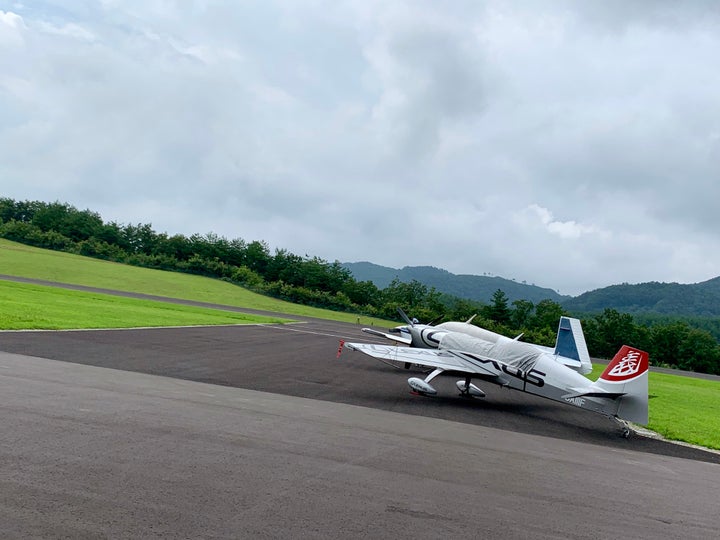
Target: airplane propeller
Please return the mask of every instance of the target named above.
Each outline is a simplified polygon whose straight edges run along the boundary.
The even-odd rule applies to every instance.
[[[416,324],[420,324],[417,319],[410,319],[406,313],[400,307],[396,307],[398,312],[402,318],[408,325],[412,327]],[[433,326],[444,318],[444,315],[440,315],[424,325],[428,326]]]
[[[421,334],[425,328],[431,327],[444,318],[444,314],[438,317],[426,324],[422,324],[415,318],[412,319],[398,306],[397,311],[406,324],[389,329],[386,333],[369,328],[363,328],[362,331],[369,334],[380,337],[384,337],[401,344],[408,346],[422,347],[422,341]]]

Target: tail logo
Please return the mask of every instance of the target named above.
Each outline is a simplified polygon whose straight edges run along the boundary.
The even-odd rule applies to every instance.
[[[641,353],[634,350],[628,350],[627,354],[608,372],[608,375],[615,377],[626,377],[634,375],[639,372],[641,364]]]
[[[640,350],[623,345],[603,373],[600,378],[608,382],[625,382],[640,376],[648,371],[649,365],[649,357],[647,353]]]

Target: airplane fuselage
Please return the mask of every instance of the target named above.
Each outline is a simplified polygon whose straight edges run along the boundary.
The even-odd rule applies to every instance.
[[[460,322],[446,322],[436,326],[420,325],[416,325],[412,327],[403,327],[403,332],[407,332],[412,336],[412,347],[436,349],[440,347],[440,342],[445,335],[451,332],[455,332],[493,343],[512,340],[502,335],[468,323]]]
[[[476,378],[525,392],[545,398],[591,410],[612,416],[615,407],[605,399],[590,397],[579,397],[573,398],[565,397],[570,393],[581,393],[590,389],[592,385],[592,381],[557,362],[554,355],[546,353],[539,354],[533,367],[525,371],[489,358],[472,353],[453,351],[442,351],[445,353],[459,356],[488,370],[494,372],[494,376],[487,377],[481,376]]]

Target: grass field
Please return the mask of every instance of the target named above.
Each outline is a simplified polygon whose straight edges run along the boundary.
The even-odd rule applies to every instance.
[[[703,380],[658,373],[650,373],[650,422],[648,427],[669,439],[680,440],[715,449],[720,449],[720,382]]]
[[[118,290],[264,310],[292,315],[303,315],[355,323],[361,319],[357,316],[301,306],[268,298],[221,281],[194,276],[126,266],[63,253],[38,249],[0,239],[0,274],[4,274]],[[137,300],[114,296],[0,281],[0,329],[45,328],[85,328],[184,325],[203,324],[234,324],[271,321],[232,312],[183,306],[168,303]],[[720,382],[650,372],[649,382],[650,406],[649,428],[669,438],[720,450]],[[390,321],[370,320],[366,318],[362,324],[395,325]],[[590,378],[597,379],[605,366],[597,364]]]
[[[299,315],[367,325],[376,324],[390,326],[398,323],[345,313],[298,305],[264,296],[235,285],[219,280],[185,274],[129,266],[56,251],[46,250],[0,239],[0,274],[45,280],[49,281],[146,294],[275,312],[290,315]]]

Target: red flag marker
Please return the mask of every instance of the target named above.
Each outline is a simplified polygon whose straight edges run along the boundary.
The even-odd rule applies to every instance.
[[[345,342],[344,340],[340,340],[339,343],[339,347],[337,353],[336,358],[339,358],[342,352],[343,347]]]

